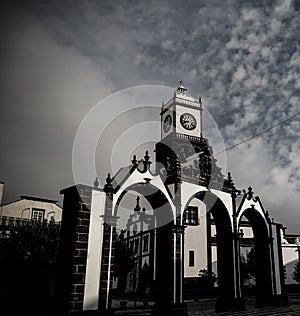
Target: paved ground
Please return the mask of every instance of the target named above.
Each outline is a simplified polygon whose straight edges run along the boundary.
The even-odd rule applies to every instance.
[[[287,316],[300,316],[300,295],[291,295],[289,298],[290,304],[289,306],[279,307],[255,308],[253,298],[246,298],[246,307],[247,307],[245,311],[232,312],[216,313],[214,309],[215,301],[214,299],[208,299],[200,300],[197,302],[189,301],[187,302],[188,308],[188,312],[189,316],[227,316],[231,315],[236,316],[248,316],[252,315],[259,316],[278,316],[282,315]],[[142,305],[142,303],[137,303],[134,310],[134,302],[129,302],[127,306],[128,310],[119,310],[115,312],[115,315],[126,315],[147,316],[151,315],[150,309],[145,309]]]

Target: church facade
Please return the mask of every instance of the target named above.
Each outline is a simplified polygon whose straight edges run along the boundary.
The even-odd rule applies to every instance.
[[[230,173],[224,177],[213,155],[212,147],[202,134],[202,98],[196,99],[189,95],[185,87],[180,85],[170,100],[162,105],[161,114],[161,139],[155,146],[155,162],[163,167],[153,171],[148,150],[142,160],[133,155],[131,166],[122,169],[114,176],[108,174],[104,188],[100,188],[96,180],[94,187],[80,184],[61,190],[64,196],[62,222],[62,234],[57,287],[58,307],[64,312],[93,311],[105,311],[111,308],[112,293],[117,286],[115,277],[126,265],[128,269],[119,286],[126,292],[136,291],[140,288],[150,290],[155,301],[151,314],[184,315],[188,314],[183,295],[185,282],[196,278],[201,268],[206,268],[208,275],[217,274],[217,294],[216,311],[239,310],[245,308],[242,290],[241,273],[241,247],[245,239],[245,231],[252,228],[251,245],[255,250],[256,306],[287,304],[284,283],[284,274],[281,244],[281,225],[272,221],[264,209],[260,199],[254,193],[251,187],[243,192],[236,188]],[[136,206],[123,231],[118,230],[118,222],[124,201],[131,196]],[[120,264],[120,252],[123,256],[124,265]],[[141,207],[142,202],[147,204],[148,209]]]

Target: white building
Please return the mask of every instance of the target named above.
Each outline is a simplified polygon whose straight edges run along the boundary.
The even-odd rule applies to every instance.
[[[294,271],[295,265],[299,260],[300,262],[300,251],[299,253],[300,245],[300,240],[299,236],[293,235],[285,235],[283,231],[282,238],[282,246],[283,258],[283,262],[285,266],[285,283],[288,284],[297,284],[297,282],[293,279],[292,275]]]
[[[21,195],[19,200],[18,200],[2,205],[2,200],[4,183],[1,183],[0,192],[0,208],[0,223],[2,227],[5,226],[15,225],[21,222],[32,220],[44,221],[44,220],[48,221],[53,220],[60,223],[62,215],[62,208],[58,205],[56,200],[49,199],[38,197]]]

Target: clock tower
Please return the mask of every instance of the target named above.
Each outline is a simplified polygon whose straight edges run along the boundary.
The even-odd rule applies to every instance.
[[[174,93],[174,96],[167,103],[162,105],[161,118],[162,125],[161,134],[162,138],[163,138],[172,133],[176,133],[184,135],[196,137],[200,138],[202,133],[202,106],[201,99],[198,100],[187,94],[187,90],[180,81],[180,85]]]
[[[180,86],[175,90],[172,98],[166,103],[162,103],[161,114],[161,141],[156,144],[156,161],[163,165],[166,178],[166,184],[170,185],[182,180],[210,187],[226,190],[226,184],[223,189],[223,186],[226,182],[220,168],[216,165],[216,159],[213,157],[212,148],[202,134],[202,116],[203,110],[201,98],[197,99],[191,96],[187,93],[187,89],[180,81]]]

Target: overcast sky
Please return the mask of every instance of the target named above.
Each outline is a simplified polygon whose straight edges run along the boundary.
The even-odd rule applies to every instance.
[[[280,0],[276,1],[215,0],[211,1],[70,1],[29,1],[10,1],[1,11],[0,136],[0,181],[5,182],[4,202],[9,202],[24,194],[61,200],[60,189],[74,184],[72,169],[72,150],[76,134],[83,120],[99,101],[118,91],[140,85],[159,85],[176,89],[179,80],[183,80],[191,95],[197,97],[201,95],[204,105],[219,127],[226,147],[233,145],[299,112],[300,90],[300,41],[299,37],[300,11],[299,1]],[[227,152],[227,171],[231,171],[236,184],[241,190],[251,185],[255,193],[259,195],[265,208],[277,222],[282,222],[290,233],[300,233],[300,160],[299,115],[285,124]],[[100,126],[106,126],[111,119],[112,113],[127,111],[126,119],[129,123],[135,122],[138,116],[139,122],[159,121],[158,112],[156,121],[151,110],[129,115],[130,106],[123,107],[122,98],[112,108],[104,104],[97,117]],[[135,142],[114,147],[114,154],[118,156],[118,149],[132,154],[142,141],[141,137]],[[146,136],[145,142],[159,140],[159,131],[148,136],[149,130],[157,130],[144,123],[144,129],[137,134]],[[160,102],[167,88],[152,98],[148,93],[144,104],[155,104]],[[93,174],[86,184],[93,184]],[[210,131],[204,131],[205,137]]]

